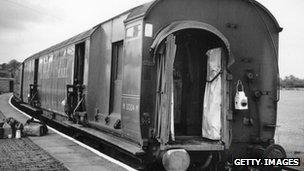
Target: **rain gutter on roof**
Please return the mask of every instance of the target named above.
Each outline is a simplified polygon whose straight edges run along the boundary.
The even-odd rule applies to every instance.
[[[52,52],[64,47],[69,46],[73,44],[75,44],[84,40],[91,36],[95,31],[96,29],[96,27],[93,27],[92,29],[85,31],[77,35],[59,43],[52,46],[37,53],[33,55],[32,55],[24,60],[25,61],[32,59],[34,59]]]

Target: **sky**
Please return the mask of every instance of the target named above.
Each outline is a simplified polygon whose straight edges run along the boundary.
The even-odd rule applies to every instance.
[[[20,61],[37,52],[47,48],[53,45],[91,28],[101,22],[106,20],[131,8],[150,1],[151,0],[59,0],[0,0],[0,63],[8,62],[13,59]],[[280,33],[279,48],[279,61],[280,73],[282,78],[291,74],[304,79],[304,56],[301,49],[304,48],[304,22],[300,22],[304,16],[304,0],[257,0],[270,10],[284,30]]]

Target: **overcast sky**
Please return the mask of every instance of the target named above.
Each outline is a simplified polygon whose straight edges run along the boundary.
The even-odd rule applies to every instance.
[[[8,62],[12,59],[23,60],[27,57],[37,52],[62,41],[94,26],[103,21],[134,7],[150,1],[150,0],[68,0],[0,0],[0,63]],[[277,19],[279,23],[284,29],[280,36],[279,62],[281,77],[292,74],[300,78],[304,78],[304,56],[302,50],[304,47],[304,23],[301,22],[304,15],[304,0],[257,0],[269,9]]]

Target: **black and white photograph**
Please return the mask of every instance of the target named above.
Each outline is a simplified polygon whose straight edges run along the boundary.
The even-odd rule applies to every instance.
[[[0,0],[0,170],[19,171],[31,170],[64,171],[290,171],[304,171],[304,56],[302,50],[304,46],[304,25],[302,21],[304,14],[304,0],[123,0]]]

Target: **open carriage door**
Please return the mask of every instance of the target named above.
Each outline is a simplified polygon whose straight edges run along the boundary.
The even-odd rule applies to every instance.
[[[161,143],[165,144],[169,141],[169,137],[171,134],[171,138],[174,139],[174,124],[173,119],[174,114],[173,107],[173,65],[175,57],[176,51],[175,36],[171,34],[167,37],[165,42],[160,48],[159,55],[157,58],[157,91],[156,100],[157,122],[157,137]]]
[[[204,102],[202,128],[202,136],[209,139],[215,140],[219,140],[223,138],[225,139],[225,135],[221,137],[223,130],[226,130],[225,126],[226,126],[225,120],[223,114],[224,116],[226,112],[222,109],[225,109],[227,104],[225,100],[226,98],[226,94],[225,92],[227,88],[225,77],[226,73],[226,66],[222,63],[225,63],[225,53],[222,48],[216,48],[207,51],[206,56],[207,54],[207,79],[204,98]]]

